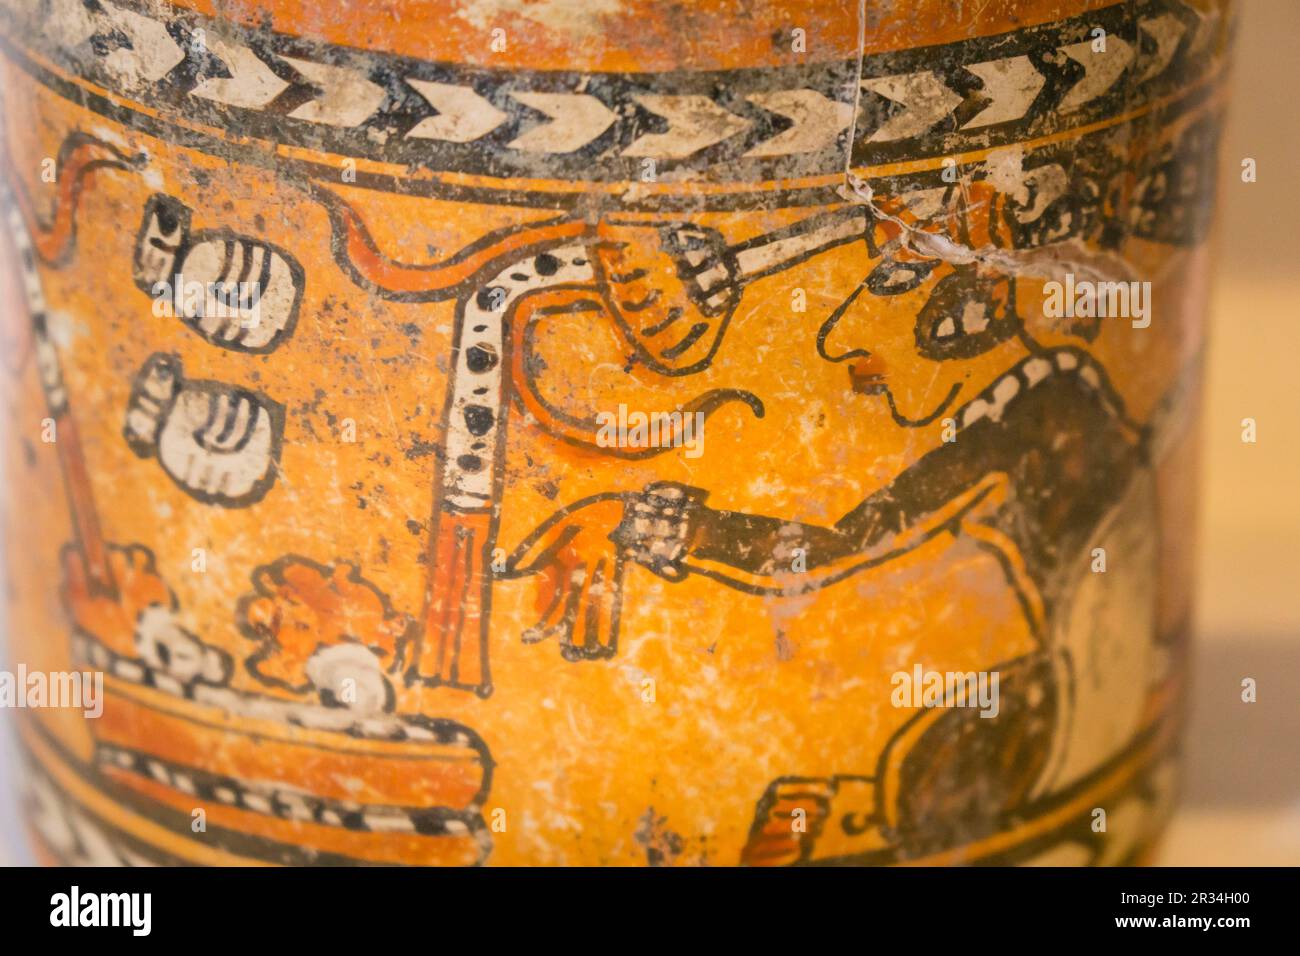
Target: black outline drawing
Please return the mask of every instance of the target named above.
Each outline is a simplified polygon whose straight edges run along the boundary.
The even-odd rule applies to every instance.
[[[950,43],[827,63],[793,64],[782,69],[616,73],[470,68],[337,47],[263,29],[226,39],[284,85],[280,93],[256,108],[190,94],[206,80],[234,77],[238,68],[192,40],[196,30],[222,35],[221,24],[187,10],[169,10],[166,25],[175,47],[173,68],[153,82],[128,88],[103,58],[67,48],[25,25],[9,34],[41,38],[38,51],[79,79],[73,83],[53,75],[9,40],[0,48],[42,82],[135,128],[147,131],[182,121],[192,139],[218,138],[229,151],[233,138],[262,151],[281,143],[415,168],[493,177],[501,187],[467,187],[454,199],[554,206],[577,200],[571,190],[519,190],[508,185],[511,177],[537,178],[538,165],[556,180],[611,182],[636,180],[646,140],[667,128],[694,134],[718,124],[718,135],[687,155],[655,157],[664,169],[707,169],[712,179],[740,184],[839,173],[848,147],[857,163],[866,157],[882,162],[944,156],[1019,142],[1097,124],[1159,103],[1207,74],[1226,23],[1178,0],[1154,0],[1139,9],[1120,2],[1072,18]],[[554,118],[526,101],[528,93],[587,97],[601,109],[585,143],[539,152],[517,146],[523,135],[543,129]],[[456,104],[431,104],[410,81],[449,85],[502,117],[496,125],[469,142],[408,135],[426,120],[456,110]],[[833,136],[822,136],[807,150],[767,155],[774,141],[799,124],[771,98],[779,93],[821,97],[827,109],[858,107],[858,114]],[[334,117],[319,123],[295,114],[326,92],[290,60],[326,67],[375,92],[373,108],[363,117]],[[914,133],[872,139],[891,121],[916,106],[880,93],[875,81],[900,80],[924,72],[952,104]],[[1062,51],[1090,41],[1100,27],[1126,57],[1124,68],[1079,104],[1069,97],[1094,70]],[[1038,80],[1040,90],[1000,121],[983,125],[976,118],[1006,93],[987,79],[1010,62]],[[713,110],[655,112],[653,97],[698,97],[712,104]],[[1171,21],[1177,31],[1166,58],[1157,57],[1151,31]],[[147,106],[147,111],[121,106],[92,93],[84,84],[92,84]],[[410,189],[395,176],[358,176],[374,188]],[[116,0],[153,19],[158,11],[129,0]],[[630,202],[651,209],[664,200],[649,198]],[[308,164],[297,167],[310,176],[328,171]],[[832,191],[800,191],[824,201]]]
[[[239,408],[252,408],[266,417],[269,430],[269,449],[264,471],[245,493],[236,496],[190,487],[163,462],[163,471],[176,486],[196,501],[225,508],[244,508],[262,501],[278,479],[285,423],[285,406],[259,392],[217,381],[185,379],[181,359],[176,354],[154,353],[145,362],[134,378],[123,435],[130,448],[140,458],[160,458],[163,452],[160,442],[177,403],[186,394],[200,393],[211,398],[205,423],[193,429],[191,437],[196,446],[214,455],[233,455],[243,451],[253,436],[252,427],[258,422],[252,418],[245,424],[249,427],[234,444],[213,445],[214,438],[224,443],[237,423]],[[165,376],[171,395],[161,398],[151,393],[149,384],[155,373]],[[153,435],[144,436],[131,426],[138,413],[155,423]],[[229,403],[225,421],[217,421],[218,407],[217,398],[227,398]]]
[[[178,200],[164,194],[154,194],[146,203],[139,229],[136,234],[133,278],[138,288],[152,296],[156,295],[156,286],[164,281],[170,289],[178,274],[185,279],[183,268],[187,257],[193,250],[206,243],[225,243],[225,256],[221,279],[207,284],[234,284],[236,288],[250,283],[256,291],[256,298],[247,300],[240,294],[237,304],[238,308],[259,306],[262,297],[270,287],[274,260],[277,256],[286,265],[293,288],[293,297],[282,325],[266,343],[255,346],[244,345],[246,328],[233,338],[206,332],[201,328],[202,315],[186,316],[173,311],[173,317],[210,344],[225,350],[250,354],[266,354],[272,352],[292,336],[296,328],[305,285],[305,272],[297,259],[281,247],[226,229],[208,229],[191,232],[192,211]],[[151,281],[144,276],[141,255],[154,220],[162,224],[165,232],[178,234],[175,245],[167,248],[158,236],[147,241],[172,259],[173,266],[163,280]],[[261,267],[256,278],[248,274],[257,249],[263,250]],[[227,274],[238,248],[241,264],[240,274],[232,278]]]
[[[243,661],[248,673],[264,685],[279,688],[297,694],[307,694],[314,688],[307,677],[300,684],[293,684],[264,673],[261,668],[262,662],[285,650],[274,633],[269,633],[249,619],[250,606],[260,600],[274,600],[276,595],[270,586],[285,585],[284,571],[292,565],[305,566],[326,581],[332,579],[336,567],[322,564],[297,554],[287,554],[272,562],[256,567],[251,574],[253,589],[239,599],[235,611],[239,630],[246,638],[259,644],[258,648]],[[413,619],[393,607],[390,597],[364,576],[358,566],[345,564],[350,570],[347,580],[372,594],[382,608],[384,620],[401,623],[401,633],[395,638],[392,659],[385,662],[383,651],[366,644],[354,635],[344,635],[343,642],[364,647],[375,655],[380,672],[391,676],[400,674],[404,664],[407,647],[412,638]],[[392,684],[388,683],[388,704],[384,709],[390,712],[394,709],[395,697]],[[332,706],[324,689],[317,688],[326,706]],[[318,644],[317,650],[326,645]]]

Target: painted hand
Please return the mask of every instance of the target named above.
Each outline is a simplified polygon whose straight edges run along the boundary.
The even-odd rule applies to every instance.
[[[712,229],[680,223],[664,225],[601,223],[592,249],[607,306],[616,318],[622,331],[649,367],[666,375],[683,375],[703,370],[711,360],[741,293],[736,263],[721,235]]]
[[[541,618],[522,635],[526,643],[538,642],[559,635],[562,655],[569,660],[608,658],[616,652],[624,556],[611,539],[611,530],[617,526],[623,514],[623,495],[609,494],[578,502],[555,514],[523,542],[507,564],[511,574],[538,574],[544,580],[537,599]]]
[[[522,544],[508,564],[512,574],[541,574],[545,580],[538,599],[542,618],[522,636],[527,643],[536,642],[559,635],[562,655],[569,660],[609,658],[616,653],[625,566],[630,559],[669,580],[680,580],[687,575],[679,563],[686,554],[692,509],[704,498],[704,492],[682,485],[658,482],[637,493],[604,495],[578,502],[553,516]]]

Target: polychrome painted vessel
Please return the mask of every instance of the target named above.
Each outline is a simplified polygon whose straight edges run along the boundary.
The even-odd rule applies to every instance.
[[[2,251],[9,666],[34,674],[102,675],[102,709],[35,705],[17,714],[35,845],[45,862],[532,864],[1131,863],[1148,854],[1172,799],[1186,648],[1202,316],[1231,10],[1218,0],[730,4],[650,0],[383,0],[350,6],[285,0],[0,0],[5,165]]]

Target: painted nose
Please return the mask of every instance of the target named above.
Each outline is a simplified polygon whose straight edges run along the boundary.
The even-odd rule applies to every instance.
[[[884,359],[864,348],[855,346],[850,335],[836,334],[841,321],[864,290],[865,283],[857,288],[828,318],[819,331],[816,344],[818,354],[828,362],[845,365],[849,379],[850,388],[856,393],[867,395],[879,394],[886,390],[885,376],[888,370]]]

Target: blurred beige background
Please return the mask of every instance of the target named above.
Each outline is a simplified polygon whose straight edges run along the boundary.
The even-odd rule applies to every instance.
[[[1295,93],[1300,87],[1300,3],[1295,0],[1241,0],[1231,112],[1222,149],[1218,269],[1211,304],[1211,341],[1205,412],[1197,631],[1183,801],[1157,862],[1164,864],[1300,865],[1300,501],[1300,377],[1294,364],[1300,355],[1300,253],[1296,250],[1300,204],[1295,179],[1300,169],[1300,131]],[[1240,684],[1245,676],[1258,681],[1258,703],[1242,704]],[[1242,183],[1239,164],[1246,156],[1257,160],[1258,182]],[[1258,423],[1257,444],[1241,442],[1241,419],[1251,417]]]

